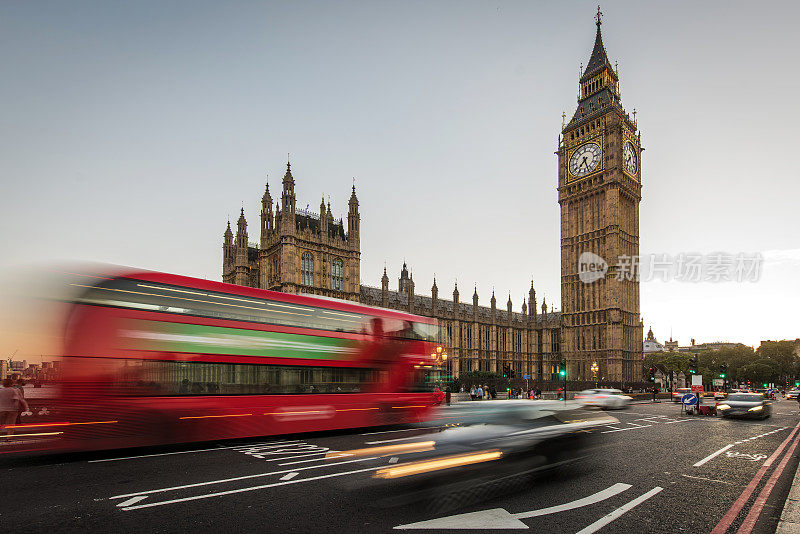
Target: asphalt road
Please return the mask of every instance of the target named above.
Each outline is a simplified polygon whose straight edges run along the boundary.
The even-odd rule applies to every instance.
[[[508,484],[483,500],[441,512],[433,501],[388,507],[381,504],[385,489],[370,483],[375,470],[398,460],[390,457],[362,456],[323,460],[331,452],[402,443],[432,431],[400,427],[210,443],[41,458],[3,458],[0,462],[3,484],[0,516],[5,531],[19,532],[394,532],[398,527],[425,532],[477,529],[490,524],[494,529],[534,529],[545,532],[713,532],[736,532],[745,521],[742,532],[774,532],[799,460],[800,420],[796,401],[776,401],[772,418],[761,422],[681,415],[680,408],[669,402],[638,404],[613,414],[620,422],[603,427],[598,451],[563,470],[520,484]]]

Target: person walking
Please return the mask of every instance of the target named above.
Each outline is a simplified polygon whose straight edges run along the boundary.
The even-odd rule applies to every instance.
[[[483,389],[480,385],[477,388],[476,394],[476,398],[479,400],[483,400],[483,394],[484,396]]]
[[[447,406],[450,406],[451,402],[451,390],[450,386],[447,386],[445,390],[445,402]]]
[[[13,429],[7,427],[15,424],[21,411],[28,411],[28,406],[24,397],[14,385],[14,381],[8,378],[3,381],[0,391],[0,424],[6,431],[6,435],[13,435]]]

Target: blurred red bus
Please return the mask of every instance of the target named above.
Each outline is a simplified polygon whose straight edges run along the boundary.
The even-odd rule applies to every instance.
[[[44,435],[58,431],[58,444],[69,449],[93,449],[247,437],[422,421],[435,401],[432,392],[439,371],[431,357],[438,327],[433,319],[338,300],[295,295],[154,272],[71,274],[65,283],[76,292],[69,300],[62,366],[62,390],[54,421],[23,423],[15,428],[16,434],[35,431]]]

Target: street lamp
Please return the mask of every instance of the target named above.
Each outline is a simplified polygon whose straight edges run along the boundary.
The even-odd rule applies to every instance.
[[[435,361],[437,365],[443,365],[445,368],[445,372],[447,372],[447,363],[448,355],[442,346],[438,346],[435,352],[431,354],[431,358]],[[449,372],[448,375],[449,378]]]
[[[590,368],[594,376],[595,382],[595,388],[597,388],[597,377],[599,369],[597,362],[593,362]]]

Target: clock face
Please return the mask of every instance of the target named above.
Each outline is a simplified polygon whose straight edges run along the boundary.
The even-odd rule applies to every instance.
[[[624,146],[623,155],[625,170],[630,174],[635,176],[637,171],[637,163],[638,165],[636,150],[634,146],[630,141],[626,141]]]
[[[569,170],[572,175],[576,177],[582,177],[594,171],[599,165],[601,158],[601,148],[599,144],[593,142],[589,142],[581,146],[574,151],[569,162]]]

